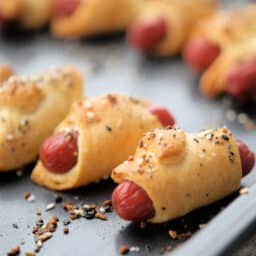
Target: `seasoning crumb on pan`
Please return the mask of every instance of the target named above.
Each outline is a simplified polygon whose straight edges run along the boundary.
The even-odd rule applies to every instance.
[[[64,227],[63,229],[63,233],[66,234],[70,233],[69,232],[69,228],[68,227]]]
[[[178,239],[178,240],[185,239],[186,239],[192,236],[192,233],[190,231],[178,234],[177,232],[173,230],[169,230],[168,233],[171,238],[175,240]]]
[[[15,223],[12,224],[13,228],[18,229],[20,227]]]
[[[167,252],[171,252],[173,249],[174,248],[170,245],[163,247],[160,249],[160,254],[163,254]]]
[[[125,246],[126,245],[121,245],[119,248],[119,253],[122,254],[127,254],[129,251],[129,247]]]
[[[36,210],[35,214],[36,212],[36,215],[41,216],[41,210]]]
[[[132,252],[140,252],[140,247],[136,246],[131,246],[133,247],[130,247],[129,251]]]
[[[173,239],[177,239],[177,232],[173,230],[169,230],[168,232],[169,236]]]
[[[24,173],[23,170],[17,170],[16,172],[16,176],[19,177],[23,176]]]
[[[7,254],[7,256],[15,256],[20,254],[20,247],[19,246],[15,246],[11,248],[11,249]]]
[[[45,211],[49,211],[54,209],[55,207],[55,203],[52,203],[48,204],[45,210]]]
[[[147,222],[143,221],[145,222],[140,222],[140,227],[141,229],[145,229],[147,226]]]
[[[63,231],[64,234],[68,234],[70,229],[66,226],[72,222],[70,221],[83,217],[87,219],[92,219],[96,218],[104,221],[108,220],[106,213],[112,211],[112,201],[109,199],[104,201],[101,205],[91,204],[86,204],[82,203],[76,204],[67,201],[62,203],[62,207],[69,215],[69,219],[64,219],[62,223],[64,224]],[[29,256],[39,252],[45,242],[51,238],[56,230],[57,230],[59,219],[56,215],[52,216],[46,224],[41,216],[42,214],[41,210],[36,210],[35,212],[37,216],[39,216],[35,224],[32,228],[32,232],[34,235],[35,246],[34,251],[26,251],[25,255]],[[60,196],[55,194],[55,202],[51,203],[47,205],[45,211],[49,211],[55,208],[57,204],[61,203],[64,199]],[[32,201],[35,200],[35,196],[29,192],[24,193],[24,197],[28,202],[32,197]],[[11,251],[6,255],[10,256],[14,256],[19,254],[17,247],[13,247]],[[13,228],[18,228],[18,224],[13,224]],[[134,251],[138,250],[136,247],[132,250]],[[77,200],[80,198],[79,197],[73,198]],[[30,228],[30,226],[27,227]]]
[[[34,202],[36,198],[35,199],[35,195],[30,193],[31,192],[25,192],[24,195],[24,199],[28,201],[29,202]]]
[[[228,109],[225,114],[225,117],[228,121],[232,122],[236,122],[235,121],[239,124],[243,126],[245,129],[249,131],[254,129],[255,128],[255,124],[253,120],[250,118],[248,114],[244,113],[236,113],[236,111],[232,109]]]
[[[107,220],[107,216],[103,213],[99,212],[98,211],[95,215],[96,218],[98,219],[105,220],[103,221]]]
[[[58,225],[57,224],[59,220],[57,216],[52,216],[46,224],[44,224],[44,222],[42,218],[40,218],[36,221],[36,225],[33,227],[32,232],[34,234],[35,246],[35,252],[39,252],[44,242],[50,239],[53,235],[53,234],[56,230]]]
[[[32,251],[27,251],[25,254],[25,256],[35,256],[36,254]]]
[[[89,220],[89,219],[93,219],[95,218],[106,221],[108,219],[106,214],[104,213],[113,211],[112,210],[112,204],[111,200],[105,200],[100,207],[95,204],[84,204],[74,205],[73,203],[69,202],[64,202],[62,205],[63,209],[68,212],[69,216],[71,220],[75,220],[81,217],[83,217]]]
[[[103,206],[110,205],[112,206],[112,202],[109,198],[107,201],[106,199],[103,203]]]
[[[70,220],[66,219],[63,220],[63,225],[66,226],[70,224]]]
[[[31,196],[31,193],[29,192],[25,192],[24,195],[24,199],[28,200],[27,199]]]
[[[240,195],[248,194],[249,190],[249,188],[245,187],[243,188],[241,188],[239,192]]]
[[[55,203],[58,204],[58,203],[62,203],[63,199],[61,196],[57,195],[56,195],[55,199]]]
[[[199,224],[199,229],[202,229],[206,227],[208,225],[206,224]]]

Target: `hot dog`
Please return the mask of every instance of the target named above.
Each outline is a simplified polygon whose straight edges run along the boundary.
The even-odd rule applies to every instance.
[[[116,188],[113,193],[112,198],[113,205],[118,215],[123,219],[132,221],[136,222],[140,221],[144,221],[153,217],[155,212],[152,201],[143,189],[138,185],[133,182],[129,181],[125,181],[120,184]],[[243,176],[247,175],[252,169],[255,163],[255,157],[254,153],[250,150],[246,144],[239,140],[238,141],[239,149],[241,160]]]
[[[173,126],[175,124],[175,120],[171,113],[165,108],[160,106],[153,105],[148,108],[148,109],[153,115],[157,116],[158,120],[161,122],[164,127],[169,126]]]
[[[53,4],[53,12],[55,17],[67,17],[72,15],[78,7],[81,1],[82,0],[55,0]]]
[[[250,173],[253,168],[255,164],[255,155],[252,150],[250,150],[248,146],[243,142],[241,140],[237,140],[237,142],[239,146],[239,150],[241,161],[243,176],[245,176]]]
[[[157,211],[154,208],[152,200],[146,192],[141,186],[130,180],[123,180],[116,188],[113,193],[112,196],[113,205],[118,215],[122,218],[126,220],[135,221],[133,222],[144,221],[153,218]],[[238,147],[241,161],[242,169],[242,175],[244,176],[248,174],[252,169],[255,163],[255,157],[254,153],[250,150],[246,144],[239,140],[237,140]],[[136,170],[127,170],[132,172]],[[174,185],[175,187],[175,183],[170,183]],[[225,136],[225,141],[227,138]]]
[[[61,132],[51,136],[45,140],[42,144],[40,148],[39,158],[46,169],[51,172],[60,174],[69,172],[75,165],[77,161],[78,151],[78,132],[75,131],[71,132]],[[159,106],[153,105],[147,108],[150,113],[156,116],[159,121],[163,126],[163,127],[167,126],[171,126],[175,124],[175,120],[173,116],[169,112],[166,108]]]
[[[198,71],[204,71],[212,64],[219,54],[224,52],[234,45],[246,41],[255,36],[255,28],[253,24],[255,17],[256,4],[247,4],[242,7],[218,11],[213,15],[201,20],[193,27],[186,45],[183,51],[184,60],[194,69]]]
[[[157,46],[162,40],[164,40],[167,34],[167,23],[165,19],[161,17],[153,17],[155,18],[150,18],[143,20],[139,20],[133,23],[128,30],[128,40],[129,42],[133,47],[143,51],[146,51]]]
[[[39,155],[40,159],[45,167],[50,171],[56,173],[65,173],[69,171],[77,162],[78,148],[78,133],[75,131],[71,132],[64,132],[53,135],[47,139],[45,141],[41,146]]]
[[[221,52],[221,48],[215,43],[214,43],[207,39],[202,37],[197,37],[199,38],[190,39],[192,40],[188,41],[184,47],[183,52],[183,58],[185,62],[195,70],[201,72],[207,69],[214,61],[219,55]]]
[[[60,68],[52,68],[38,75],[26,76],[13,76],[1,83],[0,100],[1,110],[5,113],[0,138],[2,147],[0,150],[0,172],[5,172],[18,169],[34,161],[39,153],[40,146],[45,139],[49,136],[60,121],[65,117],[74,101],[82,97],[83,79],[79,70],[73,66],[65,66]],[[6,76],[10,75],[12,71],[7,68]],[[11,132],[11,141],[7,138]],[[15,112],[15,118],[12,116]]]
[[[230,69],[227,74],[227,77],[226,82],[227,80],[226,92],[235,97],[241,100],[245,100],[244,99],[251,94],[256,93],[256,60],[253,60],[245,62],[236,64],[230,68]]]
[[[135,99],[126,95],[116,94],[108,94],[93,98],[89,98],[75,102],[69,114],[56,129],[53,135],[44,142],[41,147],[39,160],[32,174],[32,180],[38,184],[43,185],[56,190],[61,190],[74,188],[94,182],[106,176],[110,175],[112,169],[128,157],[135,149],[139,140],[144,133],[149,130],[158,127],[170,126],[174,124],[174,119],[168,111],[162,107],[156,106],[152,106],[147,100]],[[74,129],[77,133],[73,134]],[[97,160],[101,158],[100,162]]]
[[[153,217],[155,215],[155,211],[151,200],[145,191],[139,186],[133,182],[129,181],[125,181],[118,185],[114,191],[112,197],[112,202],[115,209],[118,215],[123,219],[132,221],[137,222],[146,220]]]

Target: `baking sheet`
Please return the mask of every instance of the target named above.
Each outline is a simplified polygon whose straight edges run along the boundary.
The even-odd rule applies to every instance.
[[[245,141],[251,148],[256,149],[256,136],[255,129],[247,131],[242,123],[247,116],[242,109],[237,110],[236,121],[228,121],[233,110],[230,99],[224,98],[214,101],[210,101],[202,97],[197,88],[197,75],[190,71],[182,62],[179,56],[166,60],[149,59],[142,56],[128,47],[121,35],[105,39],[99,39],[87,41],[59,41],[49,36],[47,32],[42,32],[38,34],[18,36],[5,36],[0,39],[0,62],[11,64],[19,74],[33,74],[51,66],[59,66],[65,64],[76,64],[82,71],[86,78],[85,92],[87,96],[93,96],[112,91],[125,93],[136,96],[143,96],[168,107],[175,116],[180,127],[190,132],[195,132],[203,128],[227,125],[231,128],[235,136]],[[118,249],[120,245],[134,246],[139,247],[140,252],[130,252],[129,255],[159,255],[163,247],[170,246],[175,249],[178,244],[180,249],[185,248],[187,242],[172,240],[168,235],[168,230],[173,229],[179,233],[189,231],[195,233],[200,224],[205,224],[224,207],[237,197],[237,193],[213,205],[196,211],[183,218],[161,225],[150,225],[142,230],[138,225],[120,220],[114,213],[108,214],[109,220],[105,222],[98,220],[87,220],[82,218],[71,223],[69,235],[64,235],[60,224],[58,230],[50,240],[46,242],[38,255],[118,255]],[[55,193],[46,189],[35,186],[29,180],[30,167],[28,167],[23,176],[17,177],[15,173],[0,175],[0,255],[4,255],[13,246],[25,242],[21,247],[23,256],[25,251],[34,249],[33,237],[31,230],[38,217],[35,213],[37,209],[42,209],[44,220],[55,213],[62,220],[67,218],[67,214],[59,205],[53,210],[49,212],[44,211],[47,205],[54,201]],[[57,193],[74,202],[99,203],[111,197],[111,192],[115,185],[110,180],[65,193]],[[249,187],[255,183],[256,176],[255,171],[243,180],[243,185]],[[25,192],[33,193],[36,198],[35,202],[29,203],[22,198]],[[245,206],[251,201],[243,198]],[[249,112],[253,113],[254,109],[249,106]],[[249,116],[255,122],[253,114]],[[206,226],[202,232],[207,232]],[[227,221],[230,216],[225,216]],[[12,225],[17,224],[18,228]]]

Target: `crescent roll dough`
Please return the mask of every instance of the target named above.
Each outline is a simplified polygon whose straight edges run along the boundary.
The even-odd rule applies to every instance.
[[[15,20],[19,22],[23,28],[28,29],[39,29],[45,25],[49,22],[51,17],[53,4],[53,0],[1,0],[0,5],[0,12],[6,20]]]
[[[108,33],[121,31],[125,29],[129,25],[136,15],[140,8],[141,0],[110,0],[106,1],[98,0],[81,0],[80,4],[72,15],[65,17],[57,17],[53,18],[51,25],[51,29],[54,35],[61,38],[73,38],[91,36]]]
[[[14,70],[8,65],[2,64],[0,64],[0,83],[5,81],[6,80],[11,76],[15,74]]]
[[[52,12],[52,0],[22,0],[22,10],[20,15],[18,19],[23,27],[27,29],[38,29],[44,26],[50,21]]]
[[[226,88],[226,80],[228,72],[232,66],[243,62],[252,60],[256,58],[256,36],[240,43],[238,43],[230,47],[221,53],[209,68],[205,72],[201,78],[200,83],[200,87],[201,91],[205,96],[210,97],[215,97],[225,92]]]
[[[0,85],[0,120],[1,124],[0,129],[0,171],[6,171],[19,168],[29,163],[35,159],[38,153],[40,144],[49,136],[60,121],[64,118],[73,102],[82,96],[82,80],[81,75],[75,67],[69,66],[58,69],[52,69],[37,76],[25,77],[12,77],[8,80]]]
[[[119,183],[125,180],[130,180],[134,182],[144,189],[152,200],[156,214],[150,221],[154,223],[161,223],[182,216],[195,209],[209,204],[226,196],[239,188],[242,175],[241,163],[237,144],[235,139],[227,128],[219,128],[221,129],[208,130],[195,134],[189,134],[177,129],[159,129],[146,133],[140,142],[134,157],[129,157],[129,160],[123,163],[113,170],[112,177],[115,181]]]
[[[233,44],[243,40],[247,40],[256,34],[256,26],[255,22],[256,14],[256,4],[249,4],[244,7],[240,7],[236,9],[228,10],[221,11],[211,16],[204,19],[200,20],[194,28],[192,32],[191,37],[202,37],[208,39],[212,42],[216,43],[223,49],[225,49]]]
[[[0,16],[4,18],[4,20],[12,20],[17,18],[21,11],[22,5],[22,0],[1,0],[0,3]]]
[[[47,170],[39,160],[32,174],[32,180],[36,183],[55,190],[63,190],[78,187],[98,180],[106,176],[110,175],[112,169],[126,159],[130,154],[134,153],[138,142],[143,133],[151,129],[162,126],[158,119],[148,111],[147,107],[148,103],[140,100],[135,100],[127,96],[118,94],[108,94],[88,99],[77,101],[73,106],[69,114],[66,118],[55,130],[55,134],[63,131],[78,130],[78,158],[77,163],[68,173],[62,174],[53,173]]]
[[[198,20],[211,14],[215,11],[217,6],[216,1],[208,0],[192,0],[188,1],[172,0],[146,0],[141,11],[137,18],[138,20],[147,17],[154,16],[160,16],[166,19],[168,28],[167,37],[154,49],[152,49],[152,54],[164,57],[172,55],[177,53],[180,51],[192,28]]]

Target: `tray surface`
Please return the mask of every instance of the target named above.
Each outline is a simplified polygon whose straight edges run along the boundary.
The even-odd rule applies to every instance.
[[[125,93],[136,96],[143,96],[168,107],[175,116],[180,127],[190,132],[195,132],[203,128],[227,125],[231,128],[236,137],[243,139],[251,148],[256,149],[256,135],[255,130],[247,131],[242,124],[236,121],[228,121],[226,117],[227,111],[233,108],[229,99],[220,99],[216,101],[210,101],[202,97],[197,88],[197,76],[186,68],[179,57],[164,61],[142,57],[127,46],[121,36],[102,40],[82,41],[57,41],[44,32],[39,34],[24,36],[22,38],[4,37],[0,39],[0,62],[12,64],[19,74],[33,74],[51,66],[59,66],[65,64],[76,64],[82,71],[86,78],[86,96],[92,96],[113,91]],[[113,213],[108,214],[109,220],[105,222],[98,220],[87,220],[83,218],[73,221],[69,227],[70,235],[64,235],[62,222],[52,238],[46,242],[38,255],[118,255],[119,245],[136,246],[140,247],[140,252],[130,252],[129,255],[159,255],[161,248],[170,245],[174,247],[182,242],[171,240],[167,233],[169,229],[177,230],[179,233],[189,231],[193,233],[199,228],[199,224],[204,224],[219,212],[222,207],[230,203],[238,194],[234,194],[220,202],[196,211],[185,217],[163,225],[149,225],[143,230],[137,225],[122,221]],[[43,211],[48,204],[54,201],[55,193],[46,189],[35,186],[30,182],[29,175],[31,168],[27,168],[23,176],[17,177],[15,173],[0,175],[0,255],[4,255],[13,246],[25,241],[21,247],[23,256],[25,251],[34,249],[33,236],[30,231],[38,218],[34,212],[38,209],[42,210],[44,219],[47,220],[49,216],[56,214],[62,220],[68,217],[66,212],[58,204],[54,210],[47,212]],[[58,194],[74,202],[99,203],[109,198],[115,185],[109,180],[76,190]],[[243,185],[250,187],[256,182],[256,175],[255,170],[242,181]],[[36,197],[35,202],[29,203],[24,200],[23,196],[24,192],[32,192]],[[255,116],[251,115],[252,120],[256,121]],[[237,110],[239,114],[244,110]],[[13,226],[13,224],[17,224],[18,228]]]

